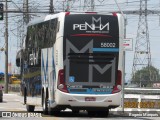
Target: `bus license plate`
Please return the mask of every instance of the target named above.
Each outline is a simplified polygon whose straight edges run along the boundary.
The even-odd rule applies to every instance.
[[[85,97],[85,101],[96,101],[96,98],[94,97]]]

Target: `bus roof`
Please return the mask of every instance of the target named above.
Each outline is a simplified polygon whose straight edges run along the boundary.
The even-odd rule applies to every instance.
[[[28,26],[29,26],[40,23],[46,21],[50,20],[51,19],[58,18],[60,16],[68,15],[72,15],[76,14],[74,15],[79,14],[94,14],[109,15],[118,16],[121,14],[117,13],[106,13],[92,12],[59,12],[61,13],[51,14],[47,15],[34,20],[29,23]]]

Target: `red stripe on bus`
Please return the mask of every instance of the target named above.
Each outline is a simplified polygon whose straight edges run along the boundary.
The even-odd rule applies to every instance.
[[[76,36],[89,37],[113,37],[109,35],[99,34],[75,34],[70,36]]]

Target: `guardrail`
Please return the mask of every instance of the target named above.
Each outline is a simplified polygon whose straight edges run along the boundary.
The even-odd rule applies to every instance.
[[[124,97],[125,98],[124,103],[124,107],[129,108],[155,108],[159,109],[160,107],[160,89],[144,88],[125,88],[124,91],[125,92]]]
[[[124,90],[135,91],[139,90],[142,91],[152,91],[150,90],[155,91],[159,91],[160,93],[160,89],[152,88],[124,88]]]

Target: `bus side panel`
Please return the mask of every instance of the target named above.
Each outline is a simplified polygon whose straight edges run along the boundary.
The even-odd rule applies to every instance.
[[[56,75],[55,72],[54,55],[54,49],[53,47],[51,48],[42,49],[41,60],[41,64],[42,64],[41,68],[41,72],[42,86],[43,90],[44,88],[44,90],[45,95],[47,91],[49,95],[49,102],[53,102],[54,100],[54,92],[55,76]]]
[[[124,76],[123,72],[124,74],[124,69],[125,65],[123,64],[124,62],[124,49],[123,45],[124,35],[124,19],[122,15],[121,14],[117,14],[118,16],[119,31],[119,47],[120,51],[119,54],[119,58],[118,69],[122,71],[122,82],[123,80],[123,74]]]

